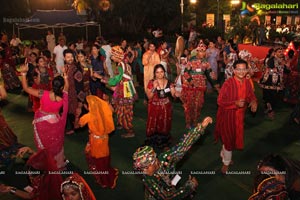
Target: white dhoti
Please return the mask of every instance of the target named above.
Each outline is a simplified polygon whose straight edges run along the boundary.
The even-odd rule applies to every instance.
[[[227,166],[229,166],[231,162],[232,158],[232,151],[229,151],[225,149],[224,145],[222,145],[222,149],[221,150],[220,155],[222,159],[223,164]]]
[[[161,61],[160,64],[163,65],[164,68],[166,73],[165,74],[166,78],[168,78],[168,71],[167,66],[167,62],[163,61]]]

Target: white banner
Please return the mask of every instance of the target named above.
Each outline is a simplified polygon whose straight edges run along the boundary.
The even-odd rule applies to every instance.
[[[226,22],[224,23],[229,22],[230,22],[230,14],[223,14],[223,20]]]
[[[276,25],[281,25],[282,16],[276,16]]]
[[[300,21],[300,16],[296,16],[295,19],[295,24],[298,24]]]
[[[223,14],[223,19],[225,23],[224,24],[224,28],[226,33],[228,33],[230,30],[230,23],[231,17],[230,19],[230,14]]]
[[[265,15],[265,24],[271,24],[271,16],[269,15]]]
[[[289,25],[293,24],[292,23],[292,16],[287,16],[287,20],[286,24]]]
[[[215,20],[214,14],[207,14],[206,17],[206,23],[208,27],[210,26],[214,26],[215,23],[213,22],[215,21],[214,18]]]

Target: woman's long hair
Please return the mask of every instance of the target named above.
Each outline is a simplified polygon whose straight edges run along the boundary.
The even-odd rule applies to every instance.
[[[93,43],[92,48],[94,47],[99,51],[96,59],[100,61],[101,61],[100,48],[100,46],[96,44],[94,44]]]
[[[55,95],[61,97],[63,97],[63,88],[65,83],[63,77],[59,76],[58,76],[54,78],[52,82],[52,89]]]

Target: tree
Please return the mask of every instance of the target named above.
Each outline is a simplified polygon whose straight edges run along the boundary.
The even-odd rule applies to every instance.
[[[208,1],[207,12],[208,13],[214,13],[217,18],[217,14],[219,14],[219,20],[223,20],[223,14],[230,14],[232,9],[229,1],[215,0],[211,0],[213,1]]]
[[[161,27],[164,30],[168,30],[172,29],[172,20],[180,20],[180,12],[179,3],[175,5],[173,1],[165,0],[151,0],[153,1],[137,0],[134,1],[130,0],[114,0],[113,4],[114,6],[112,11],[113,15],[121,19],[123,23],[121,26],[130,33],[134,33],[135,34],[140,32],[144,27],[145,25],[151,26],[149,25]]]
[[[21,0],[23,1],[17,0],[10,0],[3,3],[1,4],[0,13],[0,19],[1,17],[0,23],[1,31],[8,31],[12,30],[13,23],[16,23],[21,22],[26,19],[25,18],[29,16],[28,8],[29,8],[27,4],[27,0]]]
[[[101,11],[98,5],[101,0],[76,0],[81,5],[85,3],[87,8],[91,8],[93,13],[97,13],[97,19],[101,24],[102,28],[108,33],[111,32],[117,32],[119,31],[130,34],[138,34],[142,32],[146,26],[153,26],[160,27],[166,32],[173,31],[181,26],[180,25],[180,7],[179,2],[174,3],[174,1],[166,0],[153,0],[149,1],[141,0],[111,0],[110,5],[111,3],[110,9],[106,11]]]
[[[23,17],[28,15],[28,1],[26,0],[21,0],[23,1],[17,0],[11,0],[9,1],[5,1],[5,3],[1,4],[1,16],[12,17]]]

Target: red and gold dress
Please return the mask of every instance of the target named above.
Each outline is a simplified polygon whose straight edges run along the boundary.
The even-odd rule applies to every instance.
[[[171,125],[172,125],[172,104],[170,98],[171,96],[170,83],[169,80],[165,88],[156,90],[153,96],[153,98],[149,99],[148,104],[148,112],[146,132],[147,139],[146,140],[146,144],[159,147],[164,147],[169,145]],[[153,79],[148,84],[148,89],[153,89]]]
[[[34,130],[34,141],[36,146],[38,150],[47,149],[50,154],[56,161],[58,168],[63,168],[65,165],[64,158],[65,160],[64,153],[64,147],[63,149],[64,141],[64,134],[68,109],[68,93],[64,92],[63,97],[61,101],[52,101],[50,98],[50,92],[45,90],[44,90],[40,98],[40,107],[35,113],[33,122]],[[63,108],[62,114],[59,114],[61,108]]]
[[[188,62],[187,66],[184,71],[184,74],[180,77],[182,77],[182,84],[181,101],[183,102],[183,106],[185,115],[186,125],[187,128],[191,128],[191,126],[196,126],[200,116],[201,110],[203,106],[204,102],[204,94],[206,90],[206,81],[207,77],[210,78],[210,72],[212,71],[209,64],[206,59],[199,59],[195,57]]]
[[[63,182],[62,175],[58,173],[52,173],[58,171],[56,163],[51,154],[46,148],[37,152],[30,157],[26,164],[30,170],[28,171],[32,171],[41,172],[37,175],[30,175],[29,173],[29,177],[31,184],[32,190],[29,195],[34,197],[33,200],[63,200],[60,191],[60,186]]]

